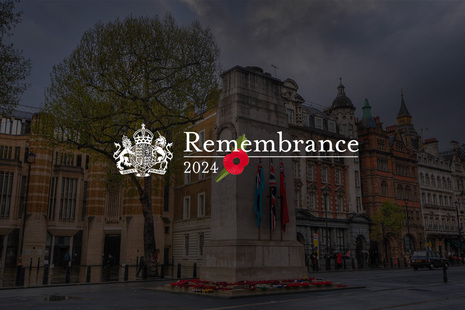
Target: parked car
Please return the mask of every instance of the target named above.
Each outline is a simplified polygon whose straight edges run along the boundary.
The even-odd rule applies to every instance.
[[[448,269],[449,261],[445,258],[440,256],[437,252],[430,250],[422,250],[420,251],[415,251],[411,258],[411,265],[416,271],[417,269],[423,267],[431,269],[446,266]]]

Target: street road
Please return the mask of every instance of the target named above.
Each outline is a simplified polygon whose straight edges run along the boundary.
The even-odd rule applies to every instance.
[[[163,285],[172,281],[121,283],[54,287],[0,290],[0,310],[19,309],[83,309],[87,310],[96,309],[208,309],[212,310],[245,309],[345,309],[465,309],[465,266],[448,268],[448,282],[444,284],[442,269],[413,271],[409,269],[357,271],[318,273],[317,277],[354,286],[365,286],[366,288],[351,289],[336,291],[317,292],[283,295],[249,297],[236,299],[220,299],[207,296],[167,293],[144,289],[158,285]],[[46,299],[51,296],[66,296],[67,300],[51,301]]]

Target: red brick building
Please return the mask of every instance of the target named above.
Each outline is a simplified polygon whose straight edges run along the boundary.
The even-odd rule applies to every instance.
[[[419,189],[416,156],[412,141],[418,141],[412,129],[411,117],[406,108],[403,98],[397,120],[397,125],[388,127],[384,129],[379,117],[372,118],[371,107],[366,99],[363,109],[363,116],[358,125],[358,130],[360,145],[361,176],[363,204],[368,215],[373,217],[384,201],[389,200],[400,206],[407,214],[401,236],[391,239],[388,245],[388,258],[408,257],[416,249],[423,248],[424,233],[419,198]],[[383,249],[384,247],[373,242],[371,248],[371,257],[373,261],[378,258],[382,260],[386,255]],[[379,248],[379,257],[377,254]]]

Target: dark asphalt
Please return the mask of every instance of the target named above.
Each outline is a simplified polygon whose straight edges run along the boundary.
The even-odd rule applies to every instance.
[[[145,289],[158,285],[163,285],[172,281],[122,283],[18,289],[0,290],[0,310],[19,309],[64,309],[68,310],[79,309],[190,309],[265,309],[269,310],[280,309],[393,309],[465,309],[465,266],[448,268],[448,282],[444,284],[442,269],[414,271],[410,269],[357,271],[319,273],[317,277],[354,286],[366,286],[364,288],[322,292],[310,292],[286,295],[262,296],[234,299],[221,299],[205,296],[159,292]]]

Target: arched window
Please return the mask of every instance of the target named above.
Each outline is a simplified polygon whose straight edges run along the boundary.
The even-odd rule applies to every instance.
[[[449,177],[447,180],[447,189],[451,189],[452,185],[451,187],[451,181]]]
[[[446,180],[444,176],[442,179],[443,184],[443,188],[447,188]]]
[[[420,180],[421,184],[425,184],[425,180],[424,175],[422,172],[420,175]]]
[[[432,174],[431,176],[431,184],[432,186],[436,186],[436,185],[435,182],[436,184],[434,176]]]
[[[430,185],[430,181],[429,176],[430,175],[426,174],[426,185]]]
[[[441,179],[438,175],[437,180],[437,185],[440,189],[441,185]]]
[[[397,188],[397,195],[398,199],[403,199],[404,194],[403,193],[403,187],[399,184]]]
[[[382,180],[381,185],[381,192],[382,196],[387,196],[388,194],[388,186],[386,181],[384,180]]]
[[[411,200],[411,191],[409,186],[406,186],[405,191],[404,199],[405,198],[409,200]]]

